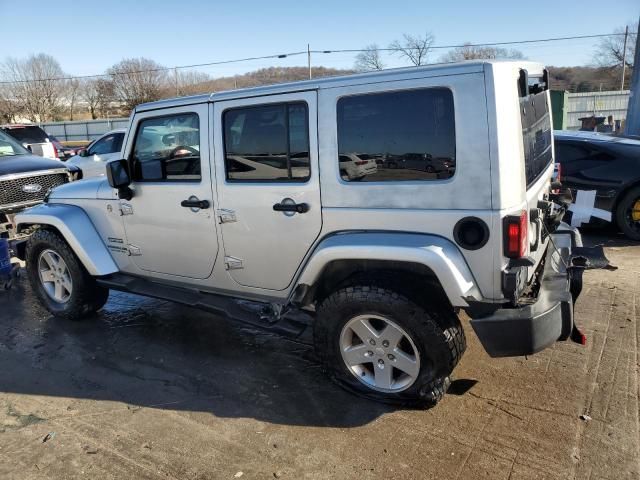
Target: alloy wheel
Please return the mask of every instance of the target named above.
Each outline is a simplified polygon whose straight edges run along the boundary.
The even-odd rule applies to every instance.
[[[65,262],[61,256],[53,250],[47,249],[40,253],[38,261],[38,270],[41,283],[48,296],[53,300],[59,303],[66,303],[71,297],[73,290],[73,284],[70,272]]]
[[[351,373],[361,382],[373,390],[395,393],[400,392],[410,387],[416,380],[420,371],[420,356],[415,344],[407,332],[401,327],[387,318],[377,315],[360,315],[351,319],[344,325],[340,337],[340,349],[343,360]]]

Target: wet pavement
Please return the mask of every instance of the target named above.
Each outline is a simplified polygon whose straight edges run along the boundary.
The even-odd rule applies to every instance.
[[[311,348],[298,338],[280,335],[172,303],[113,292],[104,311],[81,323],[53,319],[35,301],[24,278],[8,292],[0,292],[0,479],[97,478],[101,479],[148,478],[192,479],[353,478],[627,479],[640,476],[638,413],[638,298],[640,282],[640,246],[596,234],[588,239],[593,243],[604,242],[617,271],[587,271],[576,314],[590,340],[586,347],[564,342],[530,358],[490,359],[481,348],[471,329],[466,327],[469,349],[454,374],[455,381],[447,397],[432,410],[395,409],[352,396],[331,383],[321,371]]]

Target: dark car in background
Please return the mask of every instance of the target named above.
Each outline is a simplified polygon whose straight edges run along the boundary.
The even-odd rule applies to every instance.
[[[631,138],[619,137],[593,132],[571,131],[555,131],[554,136],[556,162],[560,164],[559,173],[561,184],[571,189],[574,199],[566,219],[574,226],[613,222],[628,238],[640,241],[640,141]]]
[[[82,173],[75,167],[66,165],[59,160],[41,157],[33,154],[12,137],[0,129],[0,237],[15,241],[20,239],[16,234],[13,221],[16,214],[28,207],[36,205],[42,202],[50,189],[76,179]]]

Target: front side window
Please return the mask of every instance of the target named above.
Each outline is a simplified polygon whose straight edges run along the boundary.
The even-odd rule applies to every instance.
[[[341,180],[372,182],[388,181],[433,180],[448,179],[454,175],[456,167],[455,128],[453,96],[451,90],[444,88],[429,88],[343,97],[337,103],[338,158]]]
[[[263,105],[229,109],[223,113],[226,176],[228,181],[248,181],[277,182],[286,181],[303,182],[309,179],[310,169],[308,119],[308,111],[306,103],[296,102],[294,103]]]
[[[120,151],[124,134],[119,133],[109,135],[98,140],[89,150],[89,154],[92,155],[96,154],[101,155],[118,152]]]
[[[139,123],[133,150],[132,160],[134,180],[154,182],[163,181],[201,181],[200,146],[200,135],[198,114],[192,113],[182,114],[150,118],[143,120]]]

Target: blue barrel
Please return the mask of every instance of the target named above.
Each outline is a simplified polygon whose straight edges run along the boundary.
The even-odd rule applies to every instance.
[[[4,238],[0,238],[0,276],[10,275],[12,269],[9,250],[9,244],[8,240]]]

